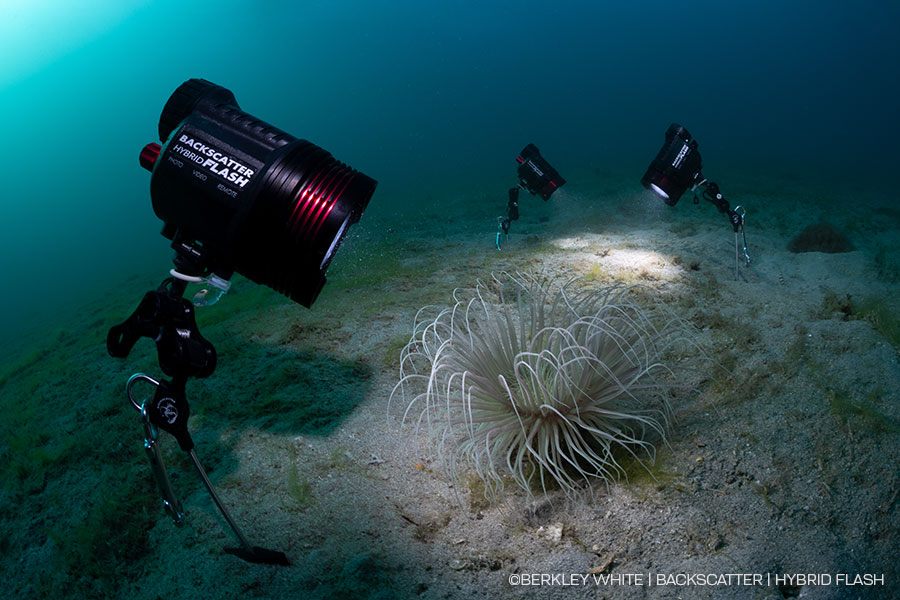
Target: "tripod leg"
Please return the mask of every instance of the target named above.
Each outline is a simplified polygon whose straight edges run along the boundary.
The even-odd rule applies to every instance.
[[[286,566],[291,564],[284,553],[253,546],[251,546],[225,508],[213,487],[195,452],[191,449],[189,456],[214,502],[222,515],[240,542],[241,548],[226,548],[225,551],[249,562],[280,565]]]
[[[162,496],[164,510],[173,520],[176,525],[181,526],[184,522],[184,512],[182,506],[173,489],[164,465],[158,442],[152,434],[145,437],[144,446],[151,465],[158,488]]]

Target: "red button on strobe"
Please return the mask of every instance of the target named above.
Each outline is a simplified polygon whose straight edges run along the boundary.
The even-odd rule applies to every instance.
[[[147,170],[152,172],[153,167],[160,154],[161,146],[156,143],[150,143],[144,147],[140,154],[140,165]]]

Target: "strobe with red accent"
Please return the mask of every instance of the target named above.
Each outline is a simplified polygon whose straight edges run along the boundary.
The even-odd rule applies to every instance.
[[[667,205],[674,206],[687,189],[701,182],[702,161],[698,149],[698,143],[691,136],[687,129],[678,124],[672,123],[666,131],[664,144],[648,168],[640,183],[661,198]]]
[[[191,79],[180,86],[165,104],[159,123],[159,136],[164,145],[149,144],[141,153],[140,164],[152,172],[150,190],[154,211],[165,224],[162,232],[180,253],[198,255],[207,270],[227,280],[235,271],[260,284],[267,285],[309,308],[325,284],[325,272],[349,226],[358,221],[373,194],[377,182],[334,158],[329,152],[305,140],[294,137],[241,110],[231,91],[203,79]]]
[[[528,144],[520,153],[516,160],[519,164],[518,171],[521,186],[532,194],[541,196],[546,202],[552,194],[566,182],[554,168],[544,159],[539,150],[534,144]]]
[[[670,206],[675,206],[683,194],[690,188],[694,193],[694,204],[699,202],[698,191],[702,189],[702,197],[713,204],[719,211],[727,216],[735,234],[735,279],[738,279],[741,254],[747,267],[751,261],[747,246],[744,226],[746,210],[740,205],[732,209],[720,190],[717,184],[705,178],[702,173],[702,160],[698,150],[698,142],[692,138],[687,129],[676,123],[672,123],[666,131],[664,144],[650,164],[640,183]]]
[[[554,192],[566,183],[557,170],[544,159],[539,150],[534,144],[529,144],[517,155],[519,185],[509,190],[509,198],[507,206],[507,217],[497,217],[498,227],[495,241],[498,250],[501,250],[501,236],[508,236],[511,222],[519,218],[518,205],[519,189],[525,189],[531,194],[541,196],[546,202]]]
[[[197,457],[187,424],[190,413],[187,390],[190,379],[210,377],[218,364],[215,349],[199,332],[193,307],[213,305],[228,288],[234,271],[277,290],[309,308],[325,284],[325,272],[349,226],[359,220],[376,187],[376,181],[336,160],[330,153],[307,141],[298,139],[240,110],[231,91],[204,80],[192,79],[181,85],[167,102],[160,118],[159,133],[161,144],[149,143],[140,154],[140,165],[151,172],[150,192],[154,211],[164,223],[162,234],[173,241],[175,267],[157,289],[146,293],[133,315],[107,332],[107,348],[111,356],[125,359],[140,338],[151,338],[156,344],[159,366],[168,379],[157,380],[140,372],[130,377],[125,389],[131,404],[140,411],[145,433],[144,443],[166,512],[180,525],[184,515],[163,464],[158,442],[159,430],[171,434],[190,459],[218,509],[240,544],[225,551],[253,563],[287,565],[291,563],[284,553],[251,545],[223,505]],[[153,396],[139,403],[131,390],[139,382],[156,386]],[[185,296],[190,284],[202,287],[189,301]]]

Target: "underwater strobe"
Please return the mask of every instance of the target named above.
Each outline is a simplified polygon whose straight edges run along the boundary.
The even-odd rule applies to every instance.
[[[507,208],[507,217],[497,217],[498,229],[495,242],[498,250],[501,250],[501,235],[508,237],[509,229],[512,221],[519,219],[518,205],[519,189],[525,189],[534,195],[539,195],[546,201],[559,188],[563,186],[567,181],[544,159],[539,150],[534,144],[528,144],[516,158],[519,165],[517,171],[520,182],[518,186],[509,189],[509,198]]]
[[[735,233],[735,276],[737,280],[740,255],[742,253],[747,266],[751,260],[748,252],[744,230],[745,212],[741,205],[732,209],[719,190],[718,185],[705,179],[701,173],[702,165],[697,142],[683,126],[672,123],[665,134],[665,142],[656,157],[651,163],[641,181],[642,185],[656,194],[669,206],[674,206],[689,187],[694,193],[694,204],[699,202],[697,190],[703,186],[703,198],[715,205],[719,211],[727,215]]]
[[[173,241],[175,267],[157,290],[148,292],[130,318],[109,330],[107,344],[111,356],[126,358],[137,340],[145,336],[155,341],[161,370],[171,379],[158,381],[141,373],[132,376],[125,387],[128,398],[142,415],[146,450],[167,512],[180,525],[184,514],[164,467],[158,443],[159,430],[170,433],[188,455],[221,513],[241,544],[225,550],[253,563],[289,564],[285,554],[250,545],[221,503],[196,455],[187,426],[190,411],[185,388],[189,377],[209,377],[217,366],[215,349],[199,332],[194,317],[194,306],[211,306],[225,293],[235,272],[276,290],[310,308],[324,285],[326,271],[349,226],[358,221],[376,188],[376,181],[334,159],[331,154],[306,140],[298,139],[242,111],[231,91],[201,79],[192,79],[179,86],[165,105],[158,125],[161,144],[149,143],[140,154],[140,164],[151,172],[150,191],[154,211],[164,223],[162,234]],[[140,402],[135,397],[134,386],[142,381],[156,387],[153,397]],[[201,287],[190,301],[183,297],[190,283]]]

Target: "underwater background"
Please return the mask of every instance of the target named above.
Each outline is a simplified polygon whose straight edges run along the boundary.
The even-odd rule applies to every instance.
[[[526,566],[531,549],[453,559],[456,503],[428,499],[452,494],[441,481],[410,497],[449,520],[415,514],[385,489],[412,490],[416,477],[434,474],[407,449],[392,463],[386,401],[397,378],[396,360],[417,309],[499,269],[548,267],[598,280],[670,284],[631,260],[684,245],[684,256],[665,264],[684,271],[680,305],[725,356],[743,403],[706,407],[683,418],[691,434],[670,452],[691,465],[675,478],[699,476],[695,453],[716,448],[698,414],[719,413],[721,431],[734,431],[778,467],[804,447],[812,457],[802,466],[827,474],[825,497],[843,496],[867,518],[830,541],[827,566],[803,563],[817,554],[812,535],[796,546],[741,555],[748,570],[848,569],[888,572],[888,585],[863,589],[855,597],[896,597],[900,582],[886,557],[900,542],[896,523],[900,421],[897,376],[900,211],[895,177],[900,159],[899,3],[886,0],[551,2],[278,1],[86,1],[0,1],[0,116],[2,120],[0,219],[0,401],[3,410],[2,567],[4,597],[193,597],[191,589],[223,597],[517,597],[524,589],[504,587],[511,563]],[[159,373],[151,343],[144,340],[127,362],[106,355],[105,334],[168,274],[172,252],[149,201],[149,174],[137,164],[140,149],[157,138],[159,114],[173,90],[189,78],[204,78],[232,91],[243,110],[297,137],[307,139],[379,182],[374,197],[336,254],[325,289],[311,311],[244,279],[198,322],[221,354],[220,370],[200,390],[193,424],[201,458],[234,506],[247,506],[251,542],[283,548],[303,567],[290,571],[228,563],[219,551],[227,536],[187,463],[170,458],[198,524],[187,532],[174,528],[160,509],[141,447],[141,425],[121,392],[131,372]],[[710,205],[667,207],[639,185],[672,122],[683,124],[699,143],[706,177],[718,182],[731,204],[745,204],[753,266],[735,283],[731,229]],[[494,245],[498,216],[504,215],[519,150],[532,142],[568,182],[548,202],[524,193],[503,254]],[[746,476],[755,523],[786,519],[798,530],[820,531],[790,506],[799,489],[789,476]],[[822,247],[786,249],[794,236],[823,220],[836,225],[853,243],[848,252]],[[485,518],[481,544],[549,524],[532,516],[512,519],[477,506]],[[569,545],[584,547],[595,515],[583,506],[567,514]],[[338,492],[358,503],[361,522],[324,512]],[[442,548],[418,572],[409,539]],[[582,568],[574,551],[532,568],[561,571]],[[528,597],[596,597],[596,589],[564,590],[527,590]],[[647,556],[624,541],[617,560],[636,569]],[[748,590],[690,590],[685,597],[741,597]],[[358,542],[394,534],[410,523],[416,528],[383,547]],[[736,541],[710,532],[709,553],[720,555]],[[767,404],[787,383],[798,386],[775,409]],[[640,514],[639,502],[619,491],[626,515]],[[279,478],[252,461],[271,459],[282,466]],[[846,430],[852,443],[871,444],[843,456]],[[610,527],[626,538],[640,520]],[[796,597],[791,586],[770,593],[762,598]],[[822,428],[797,425],[826,413]],[[880,492],[861,492],[874,480],[885,486]],[[835,529],[845,508],[821,527]],[[610,598],[629,597],[624,588],[608,590]],[[852,477],[836,465],[856,461]],[[206,574],[183,584],[195,567]]]
[[[199,76],[232,90],[242,108],[294,135],[309,140],[380,182],[368,213],[393,215],[415,225],[419,207],[465,211],[462,201],[503,211],[517,152],[530,141],[576,186],[575,172],[599,169],[639,178],[671,122],[682,123],[699,140],[708,177],[729,170],[753,179],[786,172],[816,185],[892,189],[888,174],[900,158],[897,80],[890,67],[900,54],[900,40],[893,30],[900,15],[898,4],[879,0],[730,3],[713,2],[442,2],[430,7],[414,2],[96,2],[84,4],[6,2],[2,19],[0,105],[4,119],[4,213],[0,252],[4,275],[2,335],[4,351],[21,350],[22,335],[62,314],[77,318],[76,304],[99,296],[133,272],[167,262],[168,251],[148,199],[149,175],[136,165],[139,149],[155,139],[159,115],[170,94],[186,79]]]

